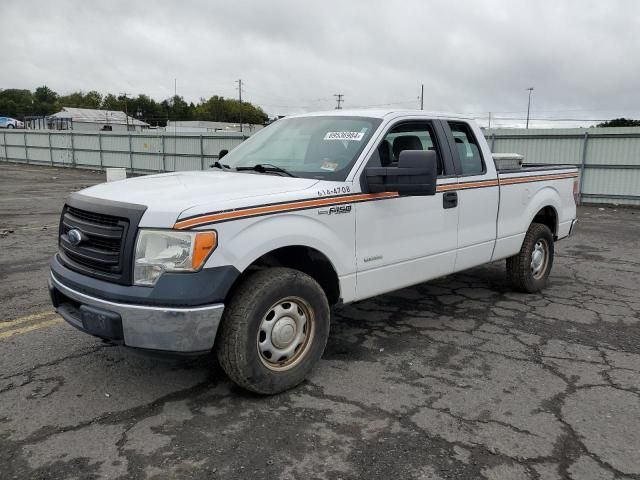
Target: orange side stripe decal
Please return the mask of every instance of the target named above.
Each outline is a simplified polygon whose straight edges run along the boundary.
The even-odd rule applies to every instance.
[[[359,194],[313,200],[306,200],[276,205],[246,208],[233,211],[223,212],[212,214],[185,220],[176,223],[174,228],[183,229],[206,223],[211,223],[225,220],[241,218],[251,216],[302,209],[319,207],[329,205],[357,202],[365,200],[373,200],[387,198],[394,198],[400,195],[396,192],[385,192],[376,194]]]
[[[574,178],[578,177],[577,173],[569,173],[565,174],[546,175],[532,176],[518,177],[504,178],[500,179],[500,185],[507,185],[539,181],[547,181],[559,179]]]
[[[330,205],[336,205],[346,203],[352,203],[364,201],[399,197],[398,192],[385,192],[376,194],[357,194],[309,200],[304,200],[274,205],[252,207],[229,211],[208,214],[180,221],[173,226],[177,229],[185,229],[206,224],[229,220],[249,217],[271,213],[278,213],[296,210],[314,208]],[[444,192],[496,186],[541,181],[546,181],[578,177],[577,173],[566,173],[563,174],[537,175],[501,178],[483,181],[441,184],[436,186],[436,192]]]

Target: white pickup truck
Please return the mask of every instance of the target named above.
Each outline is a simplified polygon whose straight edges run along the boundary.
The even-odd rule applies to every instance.
[[[569,235],[576,221],[577,170],[572,166],[534,165],[498,171],[481,130],[474,122],[456,115],[429,114],[419,111],[339,111],[286,117],[257,133],[215,163],[210,171],[164,173],[97,185],[71,195],[62,209],[59,234],[59,250],[51,262],[49,288],[54,306],[66,322],[92,335],[129,347],[153,351],[193,354],[215,351],[222,367],[236,384],[255,392],[271,395],[299,384],[321,358],[329,334],[331,306],[367,298],[505,258],[508,277],[517,291],[536,292],[545,286],[553,263],[554,242]]]

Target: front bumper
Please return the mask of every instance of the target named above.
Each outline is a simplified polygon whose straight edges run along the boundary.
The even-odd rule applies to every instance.
[[[112,302],[82,293],[63,284],[52,272],[48,282],[52,301],[56,310],[68,323],[82,331],[101,338],[130,347],[180,353],[201,353],[212,349],[224,308],[223,303],[190,307],[177,307],[151,306]]]

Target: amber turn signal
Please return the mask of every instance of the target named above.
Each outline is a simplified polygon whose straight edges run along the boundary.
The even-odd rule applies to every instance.
[[[211,252],[217,247],[217,234],[214,230],[209,232],[205,232],[197,233],[195,238],[192,259],[192,266],[193,270],[197,270],[201,268]]]

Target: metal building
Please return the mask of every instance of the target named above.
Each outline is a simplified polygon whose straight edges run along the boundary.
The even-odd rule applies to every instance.
[[[241,125],[236,123],[209,121],[203,121],[199,120],[193,121],[176,121],[168,120],[166,127],[166,131],[170,133],[194,133],[207,134],[219,132],[241,132],[247,135],[254,133],[265,127],[262,125],[249,124],[245,123]]]
[[[61,111],[48,117],[46,123],[46,128],[54,130],[59,129],[58,125],[65,125],[65,129],[71,129],[77,131],[82,131],[95,132],[100,131],[123,132],[131,131],[140,132],[149,128],[149,124],[127,115],[121,111],[102,110],[79,108],[64,107]],[[63,119],[67,120],[64,123],[59,121]]]

